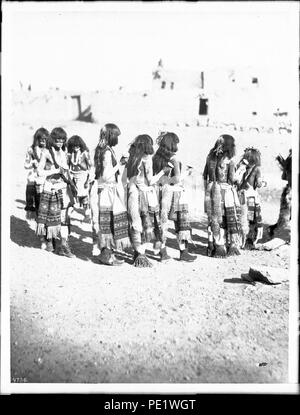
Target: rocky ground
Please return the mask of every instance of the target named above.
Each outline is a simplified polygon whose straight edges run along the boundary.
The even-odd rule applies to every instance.
[[[273,252],[243,252],[241,256],[225,259],[213,259],[205,256],[205,241],[202,225],[194,224],[194,251],[198,259],[192,264],[178,262],[178,250],[169,248],[172,258],[167,264],[161,264],[153,258],[153,269],[136,269],[130,265],[131,258],[120,268],[111,268],[97,264],[91,256],[91,242],[87,225],[74,220],[74,232],[71,242],[76,259],[68,259],[40,250],[32,229],[21,216],[12,216],[12,236],[11,249],[14,260],[11,266],[11,350],[12,378],[24,378],[28,382],[86,382],[97,383],[142,382],[199,383],[212,382],[242,383],[261,382],[287,382],[288,346],[288,283],[271,286],[258,283],[254,286],[241,281],[241,275],[248,272],[249,265],[258,264],[289,268],[289,247],[285,246]],[[169,246],[176,247],[174,234],[170,232]]]

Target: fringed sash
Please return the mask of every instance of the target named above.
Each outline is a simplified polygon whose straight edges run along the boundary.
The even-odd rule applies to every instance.
[[[236,190],[231,185],[224,183],[210,182],[206,188],[205,197],[205,211],[208,216],[208,221],[211,227],[213,235],[216,236],[220,234],[220,227],[224,228],[231,234],[238,234],[241,229],[241,211],[240,204]]]
[[[84,170],[80,170],[78,171],[74,171],[70,172],[71,177],[72,177],[76,187],[77,191],[77,197],[79,198],[88,196],[88,186],[86,189],[84,186],[87,180],[89,172]]]
[[[224,190],[224,205],[227,231],[231,234],[239,234],[241,227],[241,213],[240,204],[237,193],[235,188],[229,185],[224,188],[221,183],[222,192]]]
[[[56,191],[46,191],[45,189],[41,196],[38,213],[37,222],[37,229],[36,233],[39,235],[46,235],[47,239],[59,237],[61,228],[61,210],[63,207],[63,197],[62,190],[60,189]]]
[[[186,194],[183,187],[177,185],[173,185],[165,184],[160,189],[159,194],[160,192],[161,219],[161,223],[164,239],[166,239],[166,233],[168,226],[168,220],[173,220],[175,223],[175,230],[180,244],[183,241],[188,241],[192,242],[190,220],[189,222],[188,204],[186,198]]]
[[[254,223],[258,227],[262,227],[261,207],[260,198],[258,192],[251,185],[250,188],[246,190],[239,190],[239,198],[242,210],[241,219],[243,229],[244,233],[248,227],[245,222],[250,222]]]
[[[162,241],[162,231],[160,222],[159,207],[156,191],[153,186],[138,186],[133,182],[131,182],[128,189],[128,211],[131,221],[131,227],[136,231],[140,233],[142,237],[142,242]]]
[[[122,192],[117,184],[109,184],[99,188],[98,199],[98,207],[99,211],[98,215],[99,225],[99,242],[100,248],[113,248],[119,250],[123,250],[131,245],[128,234],[128,218],[126,209],[124,205]]]

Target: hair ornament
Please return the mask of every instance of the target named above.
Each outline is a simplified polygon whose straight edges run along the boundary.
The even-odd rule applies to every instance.
[[[247,147],[244,151],[244,153],[249,152],[253,152],[251,151],[257,152],[260,156],[261,154],[261,152],[256,148],[252,146],[251,147]]]
[[[156,140],[157,145],[159,146],[161,143],[161,142],[163,139],[168,133],[167,131],[161,131],[160,130],[159,135]]]

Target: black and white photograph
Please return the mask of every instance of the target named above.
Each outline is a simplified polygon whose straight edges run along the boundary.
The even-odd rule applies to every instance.
[[[2,2],[2,45],[1,326],[1,393],[101,392],[140,393],[298,393],[298,197],[299,133],[299,2],[202,2],[166,1],[150,2],[11,2]]]

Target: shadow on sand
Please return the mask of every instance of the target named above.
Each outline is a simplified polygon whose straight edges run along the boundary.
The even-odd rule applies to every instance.
[[[23,247],[38,248],[40,247],[40,243],[39,239],[35,233],[30,227],[27,221],[16,217],[12,215],[10,219],[10,230],[11,240],[18,245]]]
[[[25,200],[17,199],[16,198],[15,202],[20,203],[20,204],[25,206],[26,204]]]
[[[255,285],[255,283],[246,280],[241,278],[227,278],[229,279],[224,279],[225,284],[226,283],[241,284],[251,285]]]
[[[189,251],[190,253],[199,255],[203,256],[207,256],[207,237],[204,237],[197,234],[193,233],[193,229],[199,230],[206,233],[207,229],[207,223],[198,221],[199,222],[191,222],[192,232],[192,239],[194,243],[189,243]],[[178,250],[178,242],[177,242],[175,230],[172,228],[168,228],[168,232],[175,236],[175,238],[167,238],[167,247],[173,248]]]
[[[11,218],[11,240],[18,245],[23,247],[40,248],[40,241],[34,230],[31,229],[27,221],[12,215]],[[77,258],[86,261],[90,261],[99,264],[98,258],[92,256],[92,243],[84,240],[92,237],[91,231],[86,231],[72,222],[72,233],[78,234],[78,238],[71,235],[69,240],[72,251]],[[189,251],[194,254],[206,256],[206,245],[207,239],[198,235],[193,235],[193,240],[195,244],[189,244]],[[118,253],[118,256],[123,259],[127,264],[132,264],[132,250],[129,250],[124,253]],[[178,245],[176,237],[167,239],[167,247],[168,247],[178,250]],[[205,231],[206,225],[198,222],[192,222],[192,228]],[[149,252],[151,259],[158,260],[160,259]],[[175,231],[170,227],[169,232],[175,236]],[[19,202],[25,203],[25,202],[17,200]]]

